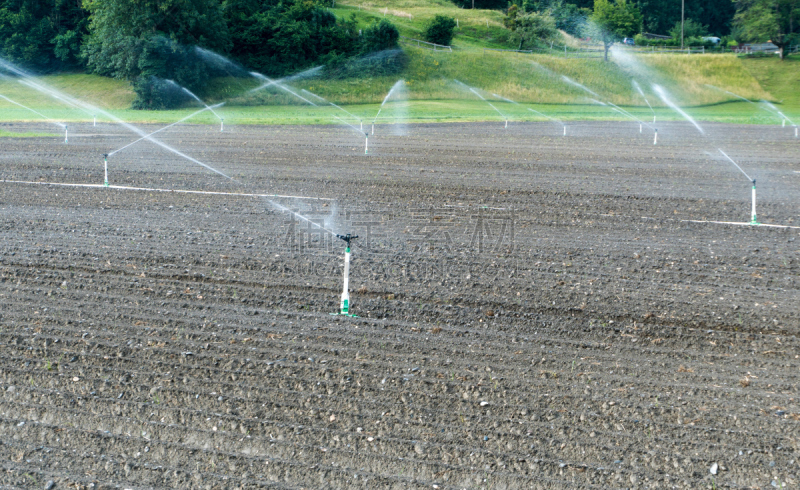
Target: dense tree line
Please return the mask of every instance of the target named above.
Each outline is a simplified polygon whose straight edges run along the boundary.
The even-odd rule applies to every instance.
[[[359,32],[354,19],[338,20],[319,0],[0,0],[0,54],[14,62],[43,72],[78,67],[97,74],[131,80],[139,97],[136,104],[143,107],[164,106],[165,80],[172,80],[191,89],[199,88],[210,76],[246,74],[237,64],[270,76],[281,76],[320,64],[336,67],[352,57],[395,47],[399,36],[397,29],[385,19]],[[223,63],[215,53],[228,57],[237,63]]]

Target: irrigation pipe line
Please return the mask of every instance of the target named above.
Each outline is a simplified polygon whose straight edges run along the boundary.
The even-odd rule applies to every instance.
[[[0,182],[5,183],[32,185],[69,187],[88,188],[98,188],[124,190],[148,192],[178,193],[185,194],[212,195],[240,197],[277,198],[309,199],[314,200],[335,201],[334,198],[288,195],[245,193],[239,193],[215,191],[184,190],[178,189],[149,188],[125,186],[96,184],[63,183],[49,182],[4,180]]]
[[[703,220],[682,220],[666,219],[666,221],[674,221],[688,223],[698,223],[719,224],[723,224],[741,226],[763,227],[767,227],[783,229],[796,229],[800,230],[800,226],[779,225],[773,224],[766,224],[762,223],[754,224],[750,222],[731,222],[725,221]],[[650,217],[641,217],[645,220],[650,220],[659,221],[665,219]]]

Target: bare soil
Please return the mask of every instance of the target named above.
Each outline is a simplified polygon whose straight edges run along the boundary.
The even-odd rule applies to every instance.
[[[111,185],[146,188],[291,195],[334,200],[273,198],[11,183],[17,181],[103,184],[103,155],[137,139],[118,126],[70,125],[70,138],[3,138],[0,142],[0,459],[2,488],[759,488],[800,486],[800,280],[799,229],[717,223],[750,221],[751,183],[718,153],[720,147],[757,180],[759,222],[800,226],[800,145],[789,129],[706,124],[704,136],[685,123],[663,124],[656,146],[651,132],[626,123],[572,124],[565,138],[553,124],[484,124],[378,126],[364,156],[364,137],[345,127],[177,127],[157,135],[162,141],[236,179],[231,181],[144,140],[108,159]],[[353,318],[334,316],[342,289],[343,243],[272,202],[341,233],[355,233],[350,280]],[[5,131],[50,132],[39,124],[5,124]]]

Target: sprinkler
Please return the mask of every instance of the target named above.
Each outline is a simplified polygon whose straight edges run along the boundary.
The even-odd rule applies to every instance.
[[[352,235],[348,233],[347,235],[341,235],[337,234],[336,237],[346,242],[344,272],[344,277],[343,290],[340,305],[340,310],[338,313],[334,313],[331,315],[341,315],[353,317],[357,316],[349,313],[350,302],[349,291],[349,277],[350,255],[350,249],[351,241],[359,237],[356,235]]]
[[[109,155],[110,154],[103,154],[104,162],[104,186],[108,187],[109,185],[108,178],[107,163],[107,159]]]
[[[657,143],[658,137],[658,131],[657,129],[658,128],[654,129],[654,145],[658,144]]]
[[[368,153],[368,139],[369,135],[365,133],[365,155],[369,154]]]
[[[373,122],[371,129],[371,134],[374,135],[374,124]]]
[[[567,127],[568,126],[564,125],[563,130],[563,136],[566,136],[567,132]]]
[[[93,126],[96,127],[96,116],[93,116]]]
[[[65,132],[65,144],[69,143],[68,142],[68,126],[66,125],[64,126]]]
[[[656,115],[654,115],[653,118],[653,124],[657,123],[656,122]]]
[[[795,126],[795,138],[796,138],[800,137],[798,135],[798,126]]]
[[[752,211],[751,209],[752,218],[750,224],[753,225],[757,225],[761,224],[757,221],[756,206],[756,179],[753,179],[752,182],[753,185],[752,190]]]
[[[110,154],[103,154],[104,162],[104,186],[108,187],[109,185],[108,179],[107,164],[107,159],[109,155]]]
[[[363,120],[361,120],[360,123],[360,130],[363,131]]]
[[[220,132],[223,132],[224,130],[224,118],[220,118],[220,122],[221,124],[220,128]]]
[[[509,128],[508,127],[508,120],[506,120],[505,123],[505,129]]]

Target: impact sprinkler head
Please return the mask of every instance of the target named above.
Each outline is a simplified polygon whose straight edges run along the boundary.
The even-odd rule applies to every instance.
[[[348,233],[349,234],[343,235],[337,234],[336,237],[346,242],[348,250],[350,247],[350,242],[355,239],[360,238],[356,235],[352,235]]]
[[[761,224],[757,221],[756,206],[756,179],[752,179],[752,201],[751,216],[751,220],[750,225],[757,225]]]

